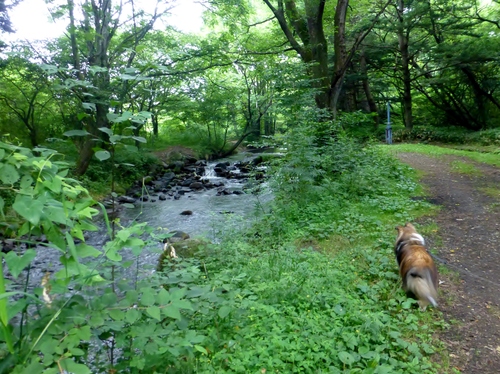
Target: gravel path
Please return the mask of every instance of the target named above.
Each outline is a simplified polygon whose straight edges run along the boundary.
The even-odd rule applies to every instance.
[[[452,273],[442,271],[440,278],[445,283],[440,286],[440,309],[451,326],[440,338],[448,345],[451,366],[466,374],[500,374],[500,169],[459,157],[447,156],[436,158],[414,153],[398,153],[398,158],[423,174],[421,181],[428,194],[429,201],[442,207],[437,216],[431,218],[440,227],[435,238],[429,237],[430,247],[437,250],[438,256],[447,263]],[[467,174],[459,174],[453,166],[458,162],[474,165],[479,173]]]

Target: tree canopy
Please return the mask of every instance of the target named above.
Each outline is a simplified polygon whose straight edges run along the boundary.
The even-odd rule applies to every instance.
[[[499,127],[500,103],[498,69],[499,31],[500,3],[469,0],[450,2],[446,0],[419,1],[241,0],[203,1],[205,26],[201,32],[190,34],[183,33],[165,23],[165,18],[176,2],[159,2],[148,10],[129,3],[90,0],[79,3],[69,0],[65,4],[51,7],[53,17],[66,21],[67,28],[58,39],[39,42],[18,41],[5,48],[0,60],[0,130],[33,147],[50,138],[69,139],[62,134],[68,133],[78,152],[75,172],[81,175],[85,173],[96,149],[106,149],[109,144],[109,131],[119,133],[126,131],[153,141],[182,132],[195,134],[210,153],[221,155],[228,151],[228,140],[254,139],[293,127],[300,111],[315,107],[317,123],[334,120],[344,113],[363,112],[371,116],[376,127],[385,112],[386,102],[391,101],[394,121],[410,129],[415,125],[445,125],[477,130]],[[11,31],[6,15],[7,3],[1,2],[2,29]]]

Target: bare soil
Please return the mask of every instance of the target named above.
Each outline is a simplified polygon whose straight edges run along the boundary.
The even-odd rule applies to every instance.
[[[451,327],[443,332],[439,338],[448,346],[450,366],[465,374],[500,374],[500,169],[488,165],[477,163],[466,158],[447,156],[436,158],[414,153],[399,153],[398,158],[424,174],[420,180],[427,192],[427,200],[442,207],[438,214],[429,219],[436,222],[439,228],[437,234],[428,238],[429,246],[445,264],[437,262],[441,267],[440,280],[445,282],[440,285],[440,308]],[[478,173],[462,174],[453,169],[453,163],[457,161],[474,165]]]

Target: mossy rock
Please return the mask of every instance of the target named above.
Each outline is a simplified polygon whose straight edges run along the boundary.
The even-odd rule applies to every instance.
[[[177,255],[181,258],[190,258],[195,257],[201,248],[210,243],[200,239],[188,239],[182,241],[176,242],[174,245]]]
[[[171,244],[175,249],[176,254],[179,259],[194,258],[200,259],[206,257],[203,248],[207,245],[211,243],[207,241],[200,239],[188,239],[184,240],[178,241]],[[162,272],[171,260],[169,256],[170,250],[166,249],[160,256],[158,260],[157,271]]]

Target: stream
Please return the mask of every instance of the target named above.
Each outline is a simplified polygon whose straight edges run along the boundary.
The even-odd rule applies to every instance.
[[[149,225],[156,228],[160,227],[172,231],[182,231],[193,237],[203,237],[216,242],[220,233],[229,229],[235,224],[239,226],[244,222],[249,223],[261,213],[265,206],[272,199],[272,195],[265,182],[257,185],[260,190],[258,194],[252,193],[248,179],[230,179],[218,176],[214,170],[215,166],[220,163],[228,162],[233,165],[236,161],[249,162],[259,154],[243,153],[232,157],[218,160],[207,164],[202,179],[208,180],[213,184],[223,184],[226,191],[237,192],[226,195],[219,195],[216,188],[187,192],[177,200],[171,198],[165,201],[146,202],[137,202],[135,208],[125,210],[121,216],[124,221],[148,222]],[[187,215],[180,214],[184,212],[193,212]]]
[[[265,181],[257,183],[246,178],[226,178],[218,176],[214,171],[216,164],[228,162],[232,165],[236,162],[250,162],[260,154],[241,153],[225,159],[221,159],[207,164],[202,179],[207,179],[214,184],[223,184],[223,189],[227,194],[220,194],[221,189],[214,188],[202,189],[198,191],[188,190],[176,199],[170,195],[163,200],[159,200],[157,194],[152,194],[146,202],[138,198],[133,208],[124,208],[120,210],[120,225],[127,227],[135,221],[140,223],[145,222],[153,228],[163,228],[166,232],[181,231],[188,234],[192,238],[205,238],[216,243],[222,235],[236,231],[253,222],[265,208],[268,203],[272,200],[273,196]],[[35,258],[32,262],[29,274],[25,269],[16,280],[12,279],[14,288],[18,289],[24,286],[28,276],[29,278],[28,290],[40,286],[43,276],[47,273],[53,274],[62,268],[60,261],[61,252],[53,248],[41,245],[37,245],[35,249],[37,253]],[[158,260],[159,255],[158,251],[163,245],[159,242],[157,250],[144,250],[137,258],[137,268],[141,270],[139,276],[147,276],[153,272]],[[87,233],[88,238],[85,243],[101,250],[108,239],[102,218],[97,220],[97,224],[101,229],[97,232]],[[130,250],[125,249],[120,252],[124,260],[136,259]],[[129,268],[119,277],[129,279],[133,270]],[[258,194],[252,192],[251,183],[260,190]],[[265,169],[265,165],[256,167]],[[192,213],[186,216],[186,211]]]

